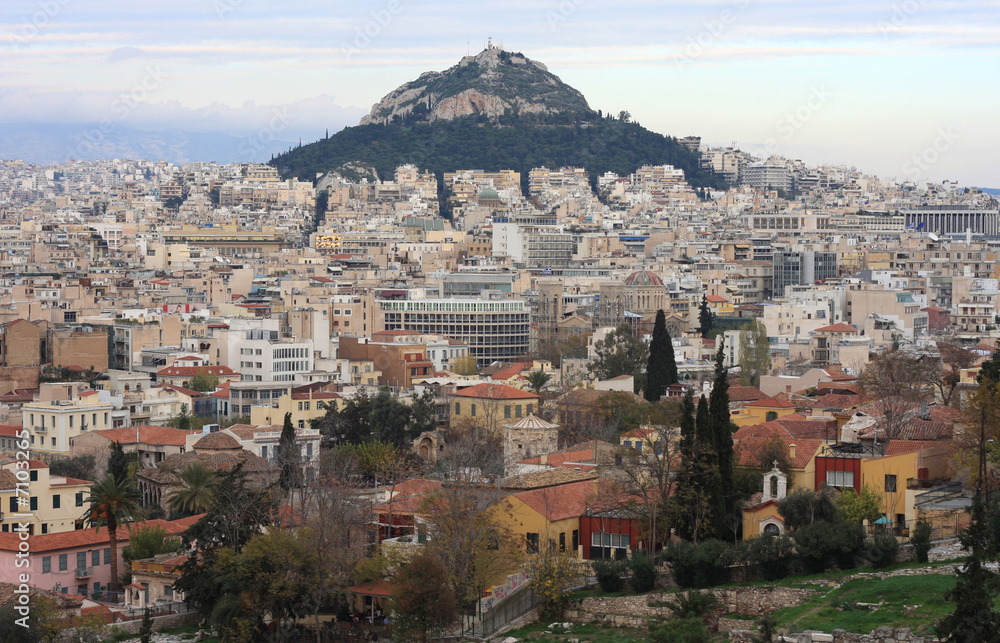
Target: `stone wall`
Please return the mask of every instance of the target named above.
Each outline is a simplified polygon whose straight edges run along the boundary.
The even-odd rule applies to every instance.
[[[199,624],[198,612],[192,612],[159,616],[152,618],[154,632],[158,632],[163,630]],[[106,638],[113,638],[117,633],[138,634],[142,623],[142,618],[134,620],[115,623],[108,627]],[[63,630],[63,638],[67,641],[74,640],[75,629]]]
[[[775,639],[781,643],[929,643],[938,641],[939,639],[913,635],[908,629],[895,630],[887,626],[883,626],[867,634],[860,634],[848,633],[843,630],[835,630],[831,633],[823,633],[811,631],[781,636]],[[752,643],[754,632],[747,630],[735,630],[730,633],[730,642]]]

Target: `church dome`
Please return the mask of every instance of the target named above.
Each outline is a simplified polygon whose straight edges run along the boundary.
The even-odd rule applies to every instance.
[[[663,281],[659,276],[649,271],[638,271],[629,275],[625,280],[625,285],[642,287],[655,286],[663,286]]]
[[[479,200],[498,200],[500,199],[499,195],[497,191],[491,188],[485,188],[480,192],[479,196]]]

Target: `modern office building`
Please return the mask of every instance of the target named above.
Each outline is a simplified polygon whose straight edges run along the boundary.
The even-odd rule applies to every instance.
[[[837,277],[837,252],[801,251],[782,251],[774,253],[773,260],[774,271],[773,280],[773,289],[776,296],[783,296],[787,285],[811,285],[824,280]]]

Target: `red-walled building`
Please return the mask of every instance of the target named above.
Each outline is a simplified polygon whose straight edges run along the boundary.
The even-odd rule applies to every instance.
[[[610,516],[611,511],[598,514],[580,516],[580,545],[582,545],[582,558],[587,560],[609,558],[620,560],[625,559],[627,550],[644,549],[645,545],[641,537],[640,519],[635,518]]]

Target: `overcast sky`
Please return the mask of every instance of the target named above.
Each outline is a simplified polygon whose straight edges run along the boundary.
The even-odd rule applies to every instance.
[[[840,0],[832,2],[739,0],[727,2],[548,0],[492,2],[440,2],[396,0],[294,0],[174,0],[151,7],[141,0],[3,0],[0,4],[0,122],[96,122],[106,118],[133,127],[218,131],[245,136],[280,128],[279,138],[311,140],[355,123],[385,94],[424,71],[446,69],[468,52],[481,51],[488,39],[543,62],[566,82],[582,91],[594,109],[630,112],[637,121],[658,132],[680,136],[695,134],[712,144],[736,143],[746,150],[766,149],[810,163],[845,163],[886,176],[960,181],[964,185],[1000,186],[996,150],[1000,145],[1000,2],[980,0]]]

